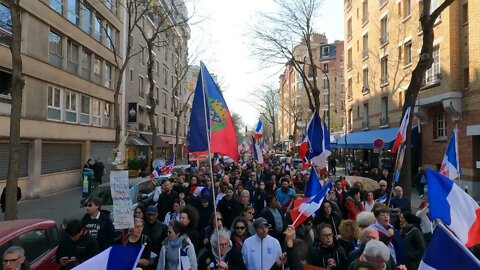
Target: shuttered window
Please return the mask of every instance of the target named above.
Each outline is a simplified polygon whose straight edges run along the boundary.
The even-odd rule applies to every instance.
[[[81,144],[70,144],[50,143],[46,143],[42,145],[42,160],[41,173],[44,174],[81,169],[82,164],[81,161]]]
[[[4,180],[7,178],[9,163],[9,151],[8,149],[9,145],[7,144],[0,144],[0,180]],[[28,176],[28,144],[21,144],[20,149],[20,162],[19,177],[24,177]]]

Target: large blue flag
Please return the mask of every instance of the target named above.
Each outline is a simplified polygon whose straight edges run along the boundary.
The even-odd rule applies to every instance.
[[[139,246],[112,246],[95,256],[76,267],[72,270],[93,270],[91,269],[100,270],[131,270],[136,269],[139,260],[144,248],[143,244]]]
[[[312,197],[319,193],[320,192],[322,188],[314,168],[312,168],[310,174],[310,176],[307,182],[304,196],[307,197]]]
[[[220,153],[238,161],[238,146],[233,122],[226,103],[218,86],[202,62],[201,67],[198,77],[191,112],[189,126],[189,131],[187,137],[189,152],[198,155],[207,155],[209,148],[208,142],[210,138],[210,149],[212,153]]]

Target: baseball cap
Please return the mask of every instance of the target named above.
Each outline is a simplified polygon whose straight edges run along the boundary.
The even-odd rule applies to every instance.
[[[256,230],[259,226],[265,225],[269,225],[268,226],[270,225],[265,218],[261,217],[259,218],[258,218],[253,222],[253,226]]]
[[[146,213],[146,215],[153,214],[158,214],[158,210],[156,206],[152,205],[148,207]]]

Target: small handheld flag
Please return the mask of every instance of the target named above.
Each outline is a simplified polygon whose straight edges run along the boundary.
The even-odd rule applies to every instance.
[[[448,144],[439,172],[443,175],[452,180],[457,179],[461,174],[461,170],[459,161],[458,144],[458,130],[454,129],[451,137]]]
[[[409,122],[411,110],[411,105],[409,105],[405,112],[404,116],[403,116],[401,124],[397,133],[397,135],[394,144],[392,148],[392,152],[395,153],[396,153],[400,145],[405,142],[406,138],[407,128]]]

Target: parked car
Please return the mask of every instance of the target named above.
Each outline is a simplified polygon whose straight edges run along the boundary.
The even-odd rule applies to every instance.
[[[60,265],[56,262],[55,257],[56,251],[58,247],[60,236],[56,225],[53,220],[43,219],[26,219],[24,220],[17,220],[0,222],[0,255],[3,255],[6,249],[15,245],[23,247],[25,251],[26,261],[29,263],[32,270],[55,270],[60,269]],[[0,265],[0,269],[4,269],[2,265]]]

